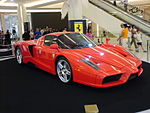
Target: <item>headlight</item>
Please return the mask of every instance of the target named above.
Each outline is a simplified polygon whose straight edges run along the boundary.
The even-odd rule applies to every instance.
[[[97,70],[100,70],[100,68],[95,64],[88,59],[87,58],[81,59],[79,59],[91,67]]]

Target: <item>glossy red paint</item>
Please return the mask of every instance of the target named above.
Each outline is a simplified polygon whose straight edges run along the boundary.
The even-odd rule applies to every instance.
[[[87,85],[95,87],[100,87],[102,88],[114,86],[126,83],[132,74],[137,74],[139,77],[143,71],[142,66],[141,68],[142,63],[141,60],[140,60],[133,55],[125,51],[125,48],[122,47],[118,45],[108,44],[104,44],[100,46],[88,48],[80,49],[65,49],[57,48],[55,44],[53,47],[45,45],[44,40],[45,36],[43,36],[37,40],[27,41],[19,41],[14,44],[14,48],[18,47],[21,49],[23,57],[23,62],[26,63],[30,62],[34,64],[35,64],[35,66],[50,73],[54,75],[56,75],[56,71],[55,66],[56,60],[59,56],[63,56],[68,59],[72,68],[73,76],[73,81],[76,82]],[[114,76],[118,74],[122,74],[119,80],[113,82],[103,83],[103,82],[106,77]],[[84,59],[82,58],[87,58],[94,63],[101,69],[97,70],[89,66],[79,59]],[[47,34],[49,35],[58,36],[64,34],[64,32],[60,32],[62,33],[57,33]],[[33,54],[31,54],[29,47],[32,46],[33,48]],[[65,32],[68,33],[70,32]]]

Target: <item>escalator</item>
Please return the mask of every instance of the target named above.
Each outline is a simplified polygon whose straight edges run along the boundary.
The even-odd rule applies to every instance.
[[[135,25],[138,28],[145,34],[149,36],[150,36],[150,22],[144,19],[139,16],[133,14],[134,12],[134,10],[130,10],[134,8],[134,7],[129,9],[130,6],[129,5],[127,10],[122,9],[122,8],[115,4],[115,5],[109,1],[107,0],[89,0],[89,8],[84,11],[83,10],[83,15],[88,18],[92,20],[94,22],[98,24],[102,27],[106,29],[110,32],[114,34],[114,35],[118,35],[120,32],[120,26],[122,23],[126,23],[131,25]],[[128,12],[131,11],[132,13]],[[143,13],[142,10],[141,13]]]

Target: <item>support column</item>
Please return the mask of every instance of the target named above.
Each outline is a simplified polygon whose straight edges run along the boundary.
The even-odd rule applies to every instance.
[[[19,28],[20,35],[19,36],[21,41],[22,39],[22,35],[24,32],[24,22],[28,22],[27,14],[26,9],[26,8],[23,4],[19,3],[18,4],[18,9],[17,7],[18,12],[18,16]]]
[[[99,24],[97,24],[97,38],[101,37],[100,36],[99,31],[100,31],[99,26]]]
[[[4,32],[5,34],[6,32],[6,24],[4,16],[4,14],[0,14],[0,19],[1,27]]]
[[[68,12],[68,16],[69,20],[78,20],[83,19],[83,13],[85,13],[88,7],[89,1],[87,0],[65,0],[64,4],[62,8],[62,19],[64,19]]]
[[[69,20],[79,20],[83,18],[82,11],[82,1],[80,0],[69,0],[69,10],[68,14]]]

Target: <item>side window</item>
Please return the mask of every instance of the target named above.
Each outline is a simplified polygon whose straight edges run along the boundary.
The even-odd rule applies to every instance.
[[[49,45],[53,44],[57,43],[57,37],[56,36],[48,35],[46,36],[45,37],[44,44],[48,46],[51,46]]]
[[[69,42],[69,41],[64,35],[60,35],[62,36],[59,36],[58,41],[59,48],[60,47],[63,49],[69,49],[69,47],[67,45]],[[66,43],[67,43],[67,44],[66,44]]]

